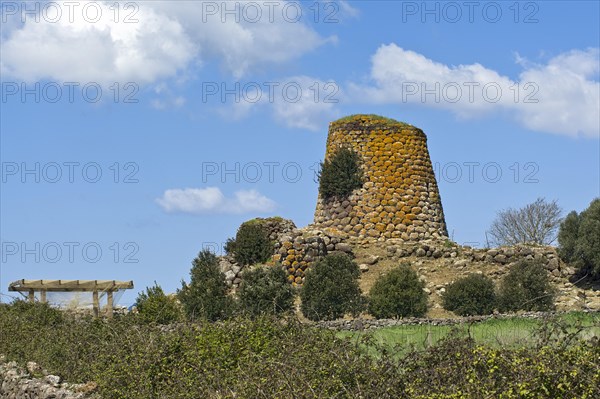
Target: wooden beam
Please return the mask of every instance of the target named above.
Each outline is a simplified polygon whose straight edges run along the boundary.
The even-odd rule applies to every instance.
[[[93,291],[93,312],[95,317],[98,317],[99,315],[99,304],[98,293],[97,291]]]
[[[134,288],[133,281],[99,280],[26,280],[22,279],[14,282],[9,285],[9,291],[16,291],[27,292],[31,289],[38,290],[44,289],[48,292],[82,292],[105,291],[116,291],[124,289],[130,289]]]
[[[47,294],[46,290],[41,290],[40,293],[40,300],[42,303],[46,303],[47,301],[46,292]]]
[[[109,319],[113,317],[113,293],[112,291],[108,291],[107,294],[107,298],[106,315]]]
[[[30,289],[28,293],[28,296],[29,302],[33,303],[35,300],[35,291],[32,289]]]

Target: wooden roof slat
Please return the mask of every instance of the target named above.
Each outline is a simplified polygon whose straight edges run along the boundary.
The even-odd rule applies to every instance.
[[[57,292],[62,292],[79,291],[83,292],[90,291],[114,291],[122,289],[130,289],[134,288],[133,281],[99,280],[29,280],[21,279],[13,282],[9,284],[9,291],[18,291],[41,290]]]

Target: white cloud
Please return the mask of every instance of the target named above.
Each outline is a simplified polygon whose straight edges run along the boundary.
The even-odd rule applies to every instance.
[[[340,112],[337,106],[341,101],[343,94],[339,85],[333,80],[326,81],[302,75],[290,77],[279,80],[272,80],[269,87],[265,84],[255,86],[245,94],[244,85],[241,85],[241,93],[239,102],[232,101],[232,103],[219,109],[221,115],[229,118],[233,117],[237,119],[245,117],[258,108],[267,109],[280,124],[293,128],[305,129],[313,131],[322,131],[329,121],[338,117]],[[253,89],[258,86],[258,90]]]
[[[276,203],[267,197],[254,190],[242,190],[235,192],[233,198],[227,198],[218,187],[209,187],[205,188],[170,189],[165,191],[162,197],[155,201],[167,212],[180,212],[193,214],[214,213],[229,213],[236,214],[256,212],[260,213],[271,212],[276,208]]]
[[[305,129],[314,131],[323,130],[323,126],[327,126],[327,123],[340,113],[334,108],[339,102],[342,95],[339,85],[334,81],[324,81],[304,76],[297,76],[286,79],[286,83],[288,88],[287,93],[283,92],[282,98],[273,103],[273,110],[275,118],[289,127]]]
[[[154,91],[158,97],[152,100],[151,103],[152,107],[158,110],[162,110],[174,108],[179,108],[183,106],[186,102],[185,97],[175,94],[167,84],[162,83],[154,86]]]
[[[3,56],[1,70],[4,75],[27,81],[50,79],[65,82],[92,82],[105,83],[131,81],[141,84],[151,83],[174,76],[191,66],[197,67],[214,60],[238,78],[253,70],[273,64],[288,62],[334,38],[322,38],[303,21],[293,22],[286,18],[282,11],[288,2],[270,2],[278,4],[271,16],[265,3],[244,0],[233,3],[208,1],[178,2],[171,1],[131,3],[140,9],[124,9],[126,3],[119,3],[119,20],[115,21],[115,1],[79,2],[73,13],[74,19],[69,21],[69,6],[63,2],[56,2],[62,11],[62,17],[55,22],[42,16],[37,23],[30,15],[24,24],[11,23],[22,16],[15,13],[6,25],[11,31],[2,35]],[[101,7],[101,19],[97,22],[87,22],[82,10],[88,2]],[[258,4],[262,15],[256,22],[251,11],[242,11],[250,4]],[[125,23],[122,19],[134,12],[135,23]],[[238,11],[238,16],[226,13],[234,6]],[[213,14],[210,6],[220,8]]]
[[[232,2],[179,2],[175,5],[171,2],[159,2],[154,6],[166,14],[174,16],[181,22],[189,36],[196,42],[201,43],[201,53],[203,57],[217,57],[224,68],[233,74],[235,78],[239,78],[251,71],[270,64],[284,63],[295,59],[329,41],[335,41],[336,37],[322,38],[304,22],[310,20],[307,15],[296,21],[293,9],[301,3],[288,1],[268,2],[259,2],[247,0]]]
[[[42,16],[37,23],[32,16],[28,18],[23,26],[10,32],[2,43],[3,50],[2,73],[29,82],[44,79],[50,79],[65,82],[95,82],[106,85],[116,82],[133,82],[144,84],[175,75],[178,70],[185,67],[195,53],[195,46],[186,34],[179,22],[165,15],[158,14],[152,8],[141,6],[135,17],[140,22],[134,23],[115,22],[115,18],[108,2],[80,2],[79,12],[73,12],[72,23],[70,20],[67,5],[60,1],[63,16],[55,22]],[[90,22],[81,10],[89,3],[94,4],[101,9],[99,22]]]
[[[343,0],[338,0],[339,8],[341,12],[342,17],[349,18],[356,18],[360,15],[360,11],[356,8],[351,5],[349,1]]]
[[[521,103],[517,110],[519,121],[532,130],[550,132],[559,134],[578,135],[590,137],[600,137],[600,82],[596,79],[600,68],[598,49],[589,49],[585,51],[576,50],[562,54],[550,60],[546,65],[534,66],[524,71],[520,76],[520,82],[535,82],[539,88],[539,103]]]
[[[596,77],[599,70],[598,49],[577,50],[554,57],[545,65],[531,64],[518,57],[517,62],[525,68],[516,81],[478,64],[451,66],[436,62],[416,52],[403,49],[394,44],[381,46],[373,56],[371,74],[372,85],[350,85],[354,99],[378,103],[421,103],[425,106],[447,109],[463,118],[476,117],[488,112],[507,111],[520,123],[532,130],[574,136],[598,137],[600,133],[600,84]]]

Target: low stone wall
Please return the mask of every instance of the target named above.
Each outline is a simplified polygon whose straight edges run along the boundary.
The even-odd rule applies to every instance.
[[[96,388],[96,384],[92,383],[82,384],[72,384],[61,381],[59,376],[49,374],[43,370],[35,362],[29,362],[26,369],[20,366],[15,362],[5,362],[5,357],[0,355],[0,397],[7,399],[97,399],[101,398],[93,392]]]
[[[490,264],[508,265],[521,260],[539,260],[551,274],[556,277],[572,275],[575,271],[571,268],[568,268],[559,258],[556,248],[548,246],[519,245],[508,247],[502,247],[490,249],[474,249],[469,247],[445,246],[439,242],[430,242],[410,246],[406,245],[391,245],[387,247],[388,255],[394,259],[400,260],[402,258],[411,256],[437,258],[459,258],[462,260],[457,262],[457,267],[460,267],[460,262],[484,262]]]
[[[483,316],[477,316],[449,319],[415,318],[391,319],[355,319],[347,320],[343,319],[337,320],[315,322],[314,325],[318,327],[341,331],[361,331],[388,327],[412,325],[449,326],[451,325],[477,323],[495,319],[510,319],[515,317],[533,319],[543,319],[565,313],[563,312],[526,312],[518,314],[498,314]],[[597,311],[588,313],[600,313]]]

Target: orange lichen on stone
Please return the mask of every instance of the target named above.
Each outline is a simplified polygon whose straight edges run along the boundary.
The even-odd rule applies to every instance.
[[[319,199],[315,216],[315,225],[324,227],[334,226],[350,235],[376,237],[411,239],[445,238],[447,234],[442,207],[427,147],[427,138],[421,129],[401,122],[375,115],[353,115],[330,123],[329,134],[327,139],[326,158],[330,157],[341,145],[350,145],[362,159],[362,166],[365,180],[362,189],[358,190],[342,204],[338,201],[335,205]]]

